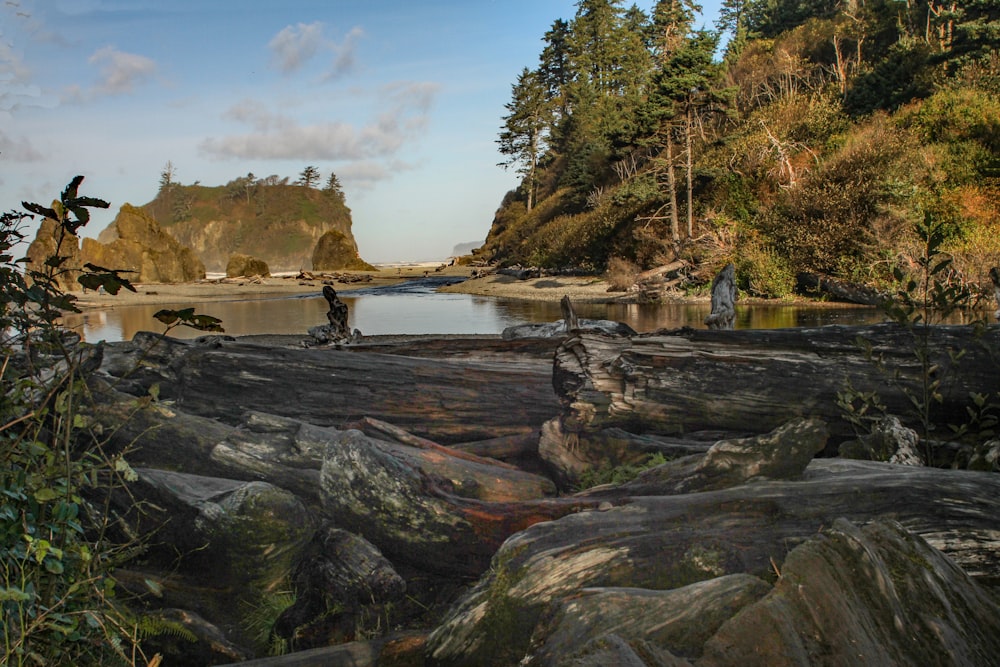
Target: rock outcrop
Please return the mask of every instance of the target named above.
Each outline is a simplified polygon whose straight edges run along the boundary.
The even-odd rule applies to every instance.
[[[54,277],[57,286],[64,291],[79,291],[81,287],[77,280],[80,274],[80,269],[83,265],[81,258],[78,236],[65,232],[60,243],[60,227],[58,222],[50,218],[46,218],[41,221],[35,240],[29,245],[26,255],[29,259],[28,267],[36,271],[44,273],[47,269],[45,262],[52,257],[58,256],[68,258],[59,270],[55,270]]]
[[[270,276],[270,271],[266,262],[257,258],[247,255],[237,253],[230,256],[226,268],[226,276],[232,278],[256,276],[266,277]]]
[[[192,249],[210,272],[224,272],[233,252],[264,260],[273,272],[317,269],[311,263],[316,243],[327,231],[335,231],[342,235],[350,249],[348,259],[357,261],[357,247],[352,231],[351,212],[341,195],[304,186],[285,183],[272,178],[253,180],[239,178],[225,186],[174,185],[160,191],[155,199],[144,206],[176,239]]]
[[[190,248],[183,246],[169,234],[162,230],[156,219],[140,208],[125,203],[121,208],[113,223],[101,233],[98,240],[84,238],[81,254],[82,261],[107,268],[128,271],[124,276],[135,283],[177,283],[194,281],[205,278],[205,267]]]
[[[354,270],[375,270],[373,266],[361,259],[354,239],[336,230],[329,230],[318,239],[312,255],[312,264],[313,270],[320,271]]]

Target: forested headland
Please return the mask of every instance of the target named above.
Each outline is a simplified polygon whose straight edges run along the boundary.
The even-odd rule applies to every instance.
[[[728,262],[735,262],[740,288],[753,296],[783,297],[795,290],[797,274],[807,272],[875,286],[889,285],[895,269],[911,267],[926,249],[929,226],[941,237],[940,249],[953,257],[952,279],[983,286],[1000,255],[1000,2],[993,0],[815,0],[726,0],[713,27],[695,25],[697,6],[692,0],[660,0],[647,12],[616,0],[579,0],[575,17],[555,21],[543,37],[538,62],[517,75],[498,139],[503,165],[522,174],[520,186],[505,196],[480,255],[498,263],[630,273],[684,258],[710,273]]]

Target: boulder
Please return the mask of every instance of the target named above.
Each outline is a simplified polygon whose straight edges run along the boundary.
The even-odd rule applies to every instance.
[[[266,277],[270,276],[269,268],[266,262],[260,259],[244,254],[237,253],[230,256],[226,268],[226,276],[232,278],[256,276]]]
[[[206,276],[204,266],[191,249],[183,246],[161,228],[155,219],[142,209],[124,204],[112,224],[102,232],[98,240],[85,238],[81,253],[83,262],[108,268],[129,271],[125,276],[133,282],[146,283],[172,283],[189,282],[202,279]]]
[[[63,291],[77,291],[82,288],[77,281],[84,263],[81,258],[80,241],[76,235],[63,230],[55,219],[46,218],[41,221],[35,240],[29,245],[26,255],[29,259],[28,268],[43,273],[53,270],[44,263],[55,255],[68,258],[54,276],[55,284]]]
[[[312,266],[314,271],[361,270],[376,270],[373,266],[361,259],[354,239],[337,230],[328,230],[318,240],[313,251]]]

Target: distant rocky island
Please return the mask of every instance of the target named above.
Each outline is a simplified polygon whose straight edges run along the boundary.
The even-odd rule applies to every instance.
[[[207,272],[228,272],[235,257],[255,260],[248,266],[266,265],[271,272],[307,270],[374,270],[373,266],[361,259],[352,230],[351,214],[338,183],[320,190],[305,184],[292,184],[274,177],[255,179],[252,174],[222,186],[182,185],[165,178],[156,197],[144,206],[122,205],[114,221],[94,239],[64,238],[59,253],[70,258],[64,265],[68,270],[61,278],[63,289],[76,290],[78,269],[88,263],[130,272],[129,279],[143,283],[178,283],[203,279]],[[53,221],[43,221],[27,255],[39,263],[54,253],[58,228]]]
[[[322,270],[363,270],[373,268],[360,257],[352,231],[352,217],[338,183],[320,190],[305,184],[291,184],[275,175],[260,180],[249,174],[223,186],[183,185],[163,181],[155,199],[142,207],[182,244],[192,249],[210,272],[224,272],[231,254],[238,253],[258,258],[266,262],[272,271],[291,271],[316,268]],[[314,252],[324,235],[333,232],[324,242],[325,252],[317,256],[323,266],[314,266]]]

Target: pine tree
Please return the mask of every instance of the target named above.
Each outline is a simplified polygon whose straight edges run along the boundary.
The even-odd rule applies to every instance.
[[[654,7],[652,15],[652,46],[661,67],[682,44],[690,32],[696,13],[701,11],[701,7],[692,0],[659,0]]]
[[[500,152],[508,158],[498,165],[506,167],[517,164],[519,173],[523,175],[522,185],[526,192],[528,212],[533,208],[537,183],[538,161],[545,149],[550,120],[550,109],[547,97],[547,89],[538,72],[524,68],[512,88],[512,100],[504,106],[509,113],[504,118],[504,124],[497,141]]]
[[[345,202],[346,197],[339,179],[335,173],[331,172],[324,187],[324,192],[342,202]]]
[[[296,182],[296,185],[301,185],[310,188],[314,187],[320,180],[320,172],[315,166],[308,166],[300,173],[299,178]]]
[[[590,82],[599,93],[607,95],[617,93],[617,71],[622,53],[618,39],[618,32],[621,0],[579,0],[577,12],[571,26],[570,44],[572,64],[576,77]]]
[[[538,76],[546,91],[546,97],[552,103],[556,119],[565,116],[567,112],[567,104],[566,87],[572,79],[569,44],[570,32],[569,23],[562,19],[558,19],[553,24],[551,29],[546,33],[543,39],[545,46],[540,55],[538,71]]]

